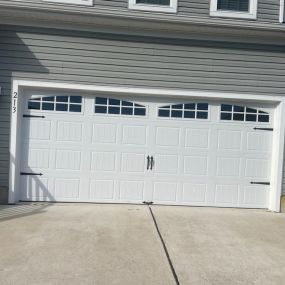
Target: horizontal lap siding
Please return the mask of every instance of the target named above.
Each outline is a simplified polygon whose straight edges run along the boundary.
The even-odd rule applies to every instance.
[[[13,2],[17,4],[20,2],[23,5],[33,5],[33,7],[51,8],[55,5],[63,6],[67,7],[71,10],[86,12],[95,11],[97,8],[116,9],[124,11],[129,11],[130,14],[136,13],[138,11],[128,10],[128,0],[94,0],[94,6],[66,5],[68,4],[56,4],[53,2],[50,3],[46,1],[34,0],[12,0],[8,1],[0,0],[0,4],[10,3]],[[210,5],[210,0],[178,0],[178,16],[193,17],[209,17]],[[264,22],[268,22],[279,23],[279,14],[280,0],[258,0],[258,16],[257,21]],[[234,21],[234,19],[229,19],[229,21]]]
[[[3,88],[3,95],[0,100],[0,189],[8,189],[8,157],[11,78],[20,79],[92,84],[166,88],[227,92],[264,94],[271,95],[283,95],[285,88],[285,60],[284,47],[268,47],[230,44],[228,43],[185,41],[179,45],[177,41],[130,37],[98,35],[87,33],[64,32],[51,30],[30,30],[26,28],[15,28],[4,26],[0,31],[0,84]]]

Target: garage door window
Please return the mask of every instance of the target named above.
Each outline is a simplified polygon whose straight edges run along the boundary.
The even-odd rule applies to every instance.
[[[241,106],[226,104],[222,104],[221,107],[220,119],[223,120],[232,121],[236,121],[257,122],[269,122],[269,113],[253,108],[250,108],[245,106]]]
[[[159,107],[158,112],[158,117],[171,118],[192,119],[208,119],[208,103],[185,103],[183,104],[176,104]]]
[[[133,102],[122,100],[111,98],[100,97],[96,97],[95,100],[95,114],[105,114],[116,115],[137,116],[145,116],[146,114],[146,107],[140,104]]]
[[[28,102],[28,109],[31,110],[51,111],[68,112],[75,112],[80,113],[82,109],[82,96],[40,96],[42,97],[37,97],[31,98]]]

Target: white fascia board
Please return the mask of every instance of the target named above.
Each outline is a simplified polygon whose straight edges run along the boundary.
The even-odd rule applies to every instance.
[[[170,0],[170,5],[168,6],[160,5],[142,4],[138,3],[137,5],[136,0],[129,0],[129,3],[128,8],[134,10],[149,11],[156,12],[175,13],[177,12],[177,0]]]
[[[284,23],[285,21],[284,16],[285,4],[285,0],[280,0],[280,10],[279,21],[280,23]]]
[[[219,0],[211,0],[210,9],[210,16],[219,17],[231,18],[244,19],[257,19],[257,0],[248,0],[250,1],[249,6],[249,11],[247,12],[232,11],[220,10],[217,9],[218,1]]]

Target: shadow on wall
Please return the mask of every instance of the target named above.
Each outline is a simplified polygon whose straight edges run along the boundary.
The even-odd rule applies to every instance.
[[[31,79],[36,74],[35,78],[40,78],[39,74],[47,74],[49,73],[48,69],[44,67],[40,61],[19,36],[17,32],[17,27],[0,25],[0,85],[2,88],[2,94],[0,97],[0,204],[8,204],[9,172],[9,139],[10,133],[11,99],[11,92],[12,80],[19,79]]]

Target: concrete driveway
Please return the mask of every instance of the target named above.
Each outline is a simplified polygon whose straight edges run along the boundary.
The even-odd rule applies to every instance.
[[[148,206],[124,205],[68,204],[55,204],[36,203],[11,206],[0,206],[0,284],[109,284],[135,285],[146,284],[153,285],[182,284],[285,284],[285,215],[272,213],[261,210],[224,209],[208,208],[152,206],[153,218]]]

